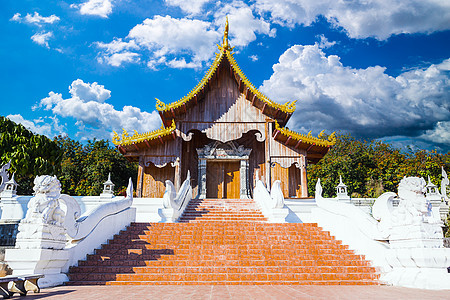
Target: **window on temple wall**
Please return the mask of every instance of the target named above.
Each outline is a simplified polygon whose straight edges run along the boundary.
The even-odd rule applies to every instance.
[[[299,169],[293,164],[288,168],[283,168],[280,164],[276,163],[272,163],[271,167],[272,171],[271,178],[272,185],[275,180],[281,180],[281,188],[283,192],[284,197],[289,198],[301,198],[301,170]]]
[[[150,162],[148,166],[145,167],[144,172],[144,188],[142,197],[147,198],[162,198],[164,194],[165,190],[165,180],[170,180],[174,183],[175,171],[175,167],[172,167],[170,163],[166,164],[164,167],[160,168],[156,166]]]

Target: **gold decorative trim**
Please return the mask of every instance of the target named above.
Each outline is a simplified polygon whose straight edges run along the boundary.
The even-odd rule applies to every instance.
[[[328,136],[328,139],[323,139],[324,134],[324,130],[321,132],[317,138],[311,135],[311,131],[306,135],[301,134],[290,130],[284,127],[280,127],[278,123],[278,122],[275,121],[275,129],[277,130],[281,133],[286,136],[290,136],[292,138],[296,140],[300,140],[308,144],[314,144],[318,146],[330,147],[334,145],[335,145],[336,141],[335,132]]]
[[[241,78],[243,82],[252,93],[256,95],[262,101],[268,104],[269,106],[282,111],[287,114],[293,113],[296,108],[296,100],[291,102],[289,101],[284,104],[279,104],[271,100],[257,89],[247,78],[239,67],[232,54],[234,47],[230,47],[228,41],[228,18],[226,22],[222,45],[217,45],[220,52],[216,54],[215,59],[208,71],[203,78],[192,91],[178,101],[168,104],[164,103],[157,98],[156,109],[162,112],[177,108],[193,99],[205,86],[217,70],[224,56],[227,57],[233,69]]]
[[[226,55],[229,60],[234,71],[241,77],[243,82],[250,90],[253,94],[257,95],[258,98],[272,107],[280,110],[286,113],[293,113],[296,109],[296,100],[291,102],[289,101],[284,104],[280,104],[273,101],[266,96],[257,89],[248,79],[242,71],[238,65],[230,51],[225,51]]]
[[[199,93],[204,87],[208,82],[219,66],[223,56],[223,52],[219,53],[216,53],[216,57],[213,63],[208,71],[203,78],[192,91],[191,91],[185,96],[179,100],[170,104],[166,104],[161,101],[157,99],[156,109],[159,111],[166,111],[177,108],[193,99],[195,95]]]
[[[114,135],[112,139],[113,144],[117,146],[119,145],[124,146],[132,144],[141,142],[145,140],[149,140],[148,141],[171,134],[176,128],[176,124],[174,120],[172,120],[172,124],[168,127],[161,126],[161,129],[156,130],[140,134],[134,129],[134,133],[131,137],[125,129],[120,137],[114,130]]]

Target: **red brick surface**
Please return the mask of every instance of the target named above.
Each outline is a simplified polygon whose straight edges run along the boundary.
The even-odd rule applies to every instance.
[[[307,223],[291,223],[277,224],[265,223],[266,219],[256,207],[252,200],[209,200],[192,200],[182,218],[182,223],[134,223],[84,260],[80,261],[77,267],[71,267],[69,275],[69,285],[234,285],[265,285],[270,284],[293,285],[370,285],[377,284],[378,273],[364,257],[354,253],[315,224]]]

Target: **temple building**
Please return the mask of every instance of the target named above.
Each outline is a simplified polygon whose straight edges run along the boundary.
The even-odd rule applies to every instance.
[[[269,187],[276,179],[281,180],[284,197],[289,198],[307,197],[307,180],[306,167],[308,163],[317,163],[335,143],[334,133],[327,138],[323,138],[323,132],[317,137],[294,132],[285,127],[296,108],[295,101],[282,104],[273,101],[260,92],[247,78],[239,67],[233,56],[233,50],[228,41],[228,21],[227,21],[222,43],[213,63],[206,74],[193,90],[176,102],[166,104],[157,99],[156,107],[162,120],[162,128],[151,132],[129,134],[124,130],[120,137],[116,132],[112,141],[122,154],[129,160],[139,162],[137,185],[137,197],[159,198],[163,196],[165,189],[165,180],[172,180],[177,189],[190,171],[194,198],[251,198],[255,180],[258,176]]]

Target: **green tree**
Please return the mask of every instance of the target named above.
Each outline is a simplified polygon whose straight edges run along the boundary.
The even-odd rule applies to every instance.
[[[18,184],[18,194],[31,194],[33,190],[32,191],[34,176],[44,174],[54,175],[58,174],[62,157],[62,153],[56,143],[45,136],[33,133],[20,124],[17,124],[5,117],[0,117],[0,164],[2,165],[11,160],[11,167],[8,171],[16,174],[15,178]]]
[[[313,196],[317,179],[321,178],[324,196],[331,197],[335,195],[335,188],[339,181],[340,174],[348,188],[349,194],[355,197],[377,197],[383,193],[389,191],[397,192],[399,181],[405,176],[418,176],[427,179],[429,175],[434,184],[439,185],[441,181],[441,166],[448,170],[450,166],[450,152],[444,154],[433,151],[422,150],[402,152],[387,143],[368,141],[360,141],[349,135],[338,135],[336,144],[320,162],[315,165],[308,165],[308,192]]]
[[[55,139],[64,152],[64,156],[61,165],[61,171],[59,175],[63,193],[74,195],[99,195],[103,188],[103,183],[111,172],[111,179],[115,185],[116,195],[124,192],[128,184],[128,179],[131,177],[134,181],[137,176],[137,167],[136,163],[131,163],[105,140],[100,140],[88,141],[84,146],[79,142],[66,137],[59,137]]]

